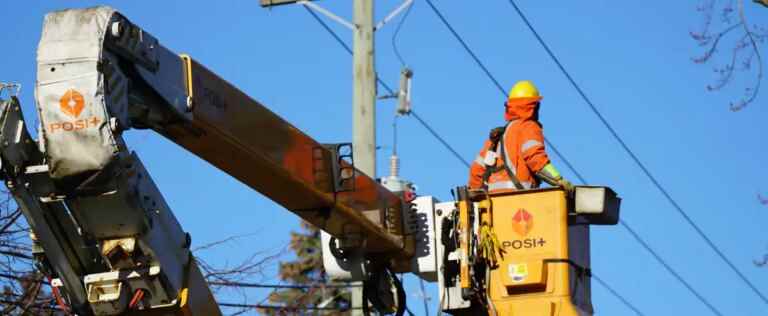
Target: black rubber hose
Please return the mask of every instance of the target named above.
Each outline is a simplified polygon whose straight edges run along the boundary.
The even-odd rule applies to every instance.
[[[363,283],[362,292],[362,312],[364,316],[370,316],[369,304],[368,299],[368,288],[365,283],[364,285]]]
[[[369,297],[375,300],[380,297],[380,293],[378,293],[378,278],[386,274],[391,278],[396,290],[397,300],[398,305],[394,316],[403,316],[407,308],[406,300],[407,298],[402,282],[398,279],[396,275],[386,268],[376,274],[363,285],[363,313],[365,316],[369,316],[370,312],[368,307]],[[379,301],[374,303],[374,305],[381,305],[383,304]],[[372,298],[370,294],[373,294]]]
[[[402,283],[395,274],[388,270],[388,272],[392,278],[396,288],[398,302],[397,311],[395,316],[403,316],[405,312],[406,308],[406,294]]]

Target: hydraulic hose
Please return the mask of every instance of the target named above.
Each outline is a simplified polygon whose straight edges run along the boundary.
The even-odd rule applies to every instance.
[[[406,310],[406,299],[407,299],[402,282],[397,277],[389,268],[385,268],[375,273],[374,273],[370,279],[364,282],[363,291],[363,304],[362,308],[364,316],[370,316],[370,311],[368,305],[369,299],[371,299],[371,303],[374,303],[374,306],[379,305],[384,305],[377,299],[381,296],[378,285],[381,277],[388,276],[390,277],[392,283],[395,287],[397,299],[397,307],[394,316],[403,316]]]

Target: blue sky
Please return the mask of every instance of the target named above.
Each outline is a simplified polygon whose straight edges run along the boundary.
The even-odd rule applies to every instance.
[[[764,225],[768,222],[768,209],[757,202],[757,192],[768,192],[766,161],[765,120],[768,115],[764,94],[745,111],[730,113],[727,103],[741,93],[740,86],[709,94],[704,87],[714,79],[710,66],[694,65],[690,59],[701,51],[687,34],[702,22],[695,9],[698,1],[650,1],[639,3],[608,1],[518,1],[530,20],[615,129],[687,212],[736,265],[763,291],[768,293],[768,271],[751,263],[768,250]],[[188,1],[19,1],[5,4],[0,16],[5,28],[1,35],[0,80],[23,83],[21,98],[29,120],[33,120],[35,53],[44,14],[51,10],[105,3],[113,6],[173,50],[190,55],[321,142],[342,142],[351,140],[352,59],[301,7],[260,8],[257,1]],[[535,41],[507,1],[446,1],[434,0],[436,4],[505,87],[521,79],[535,80],[544,96],[541,115],[546,135],[590,183],[611,186],[623,197],[623,217],[670,264],[725,315],[764,315],[768,309],[684,222],[611,137]],[[289,231],[298,227],[297,217],[163,138],[148,132],[128,132],[129,145],[138,152],[185,229],[191,233],[196,246],[235,235],[252,235],[201,255],[216,264],[233,264],[257,251],[275,252],[287,244]],[[415,73],[413,107],[467,159],[472,159],[491,127],[502,124],[501,107],[503,98],[422,0],[418,0],[398,39],[400,50]],[[622,227],[593,227],[593,270],[647,315],[707,315],[711,313],[657,263]],[[410,117],[399,121],[399,147],[403,175],[418,184],[420,193],[448,201],[450,188],[465,183],[468,171]],[[377,68],[379,76],[391,86],[396,86],[400,67],[390,44],[394,23],[377,32]],[[392,140],[393,101],[378,102],[379,175],[384,174]],[[593,283],[593,299],[597,315],[632,315],[630,311],[598,284]],[[341,16],[351,17],[351,1],[320,1]],[[380,19],[399,2],[378,1],[376,14]],[[349,31],[328,21],[344,40],[352,40]],[[421,302],[411,294],[411,311],[422,314]],[[575,178],[557,157],[553,158],[566,177]],[[430,286],[432,314],[437,303],[435,286]],[[267,293],[255,291],[246,293],[255,302]],[[273,282],[273,270],[255,281]],[[408,289],[416,293],[416,279],[408,278]],[[221,293],[223,297],[237,301],[237,293]],[[751,13],[760,19],[765,11]]]

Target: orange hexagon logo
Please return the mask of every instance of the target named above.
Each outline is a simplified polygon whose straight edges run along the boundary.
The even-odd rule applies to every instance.
[[[84,107],[84,98],[82,94],[77,91],[73,89],[68,89],[60,99],[60,108],[62,112],[74,118],[78,117],[82,111]]]
[[[533,227],[534,222],[533,221],[533,216],[529,212],[524,209],[519,209],[514,215],[512,219],[512,227],[515,232],[522,237],[526,236],[530,231]]]

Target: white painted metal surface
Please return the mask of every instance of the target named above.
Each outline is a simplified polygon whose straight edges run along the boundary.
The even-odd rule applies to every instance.
[[[438,204],[438,200],[431,196],[424,196],[416,198],[413,202],[414,207],[411,212],[405,212],[406,219],[405,232],[414,236],[416,244],[415,254],[412,264],[413,273],[427,281],[436,282],[438,272],[436,247],[437,247],[435,219],[435,206]]]
[[[454,201],[435,204],[435,211],[436,251],[437,259],[438,283],[440,308],[444,311],[448,311],[458,309],[470,308],[471,302],[463,299],[461,295],[461,290],[458,278],[459,252],[455,250],[448,252],[446,250],[446,246],[442,241],[442,235],[444,230],[448,233],[453,233],[453,227],[443,227],[450,222],[450,218],[452,213],[457,210]],[[455,270],[456,277],[445,279],[447,270]]]

